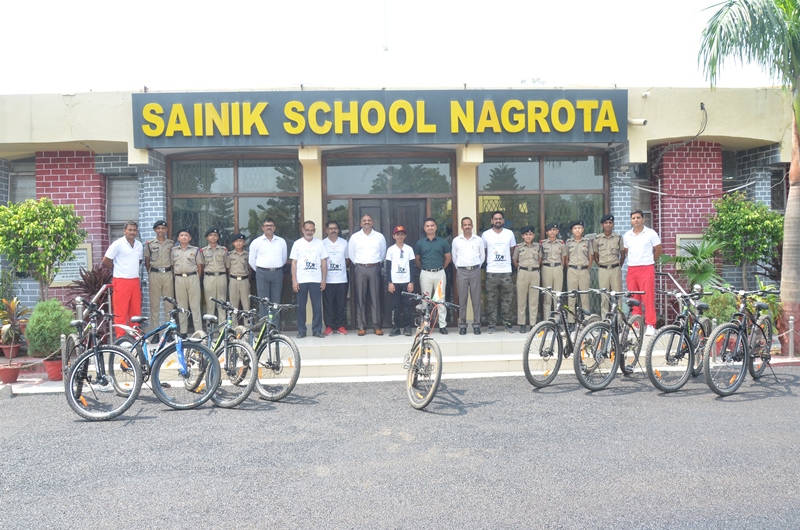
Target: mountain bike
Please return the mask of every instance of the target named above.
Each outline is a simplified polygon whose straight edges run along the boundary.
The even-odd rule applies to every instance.
[[[604,320],[587,325],[576,339],[576,353],[573,359],[574,371],[579,382],[588,390],[597,391],[606,388],[614,378],[621,359],[625,357],[622,351],[626,348],[638,349],[629,344],[628,336],[633,337],[640,350],[643,331],[641,321],[637,332],[633,325],[636,320],[632,318],[630,324],[625,320],[624,314],[615,307],[609,311]],[[617,293],[608,293],[612,305],[617,305],[620,298],[645,293],[641,291],[626,291]],[[627,303],[632,307],[640,305],[638,300],[631,299]],[[619,333],[623,329],[624,337]]]
[[[582,291],[558,292],[549,287],[531,286],[553,298],[554,304],[549,319],[537,323],[527,335],[523,348],[523,369],[526,377],[530,384],[539,388],[543,388],[551,384],[557,375],[562,362],[562,358],[568,358],[575,350],[574,338],[587,324],[600,321],[600,317],[581,307],[579,294],[589,294],[589,291]],[[577,298],[575,313],[572,312],[566,302],[567,297]],[[574,331],[570,332],[568,321],[568,315],[573,315],[575,320]]]
[[[440,383],[442,372],[442,359],[441,350],[437,342],[431,335],[431,330],[438,328],[438,306],[441,305],[458,312],[459,306],[447,302],[432,300],[428,293],[418,294],[403,291],[401,295],[418,302],[416,309],[419,315],[415,334],[412,340],[411,348],[404,358],[403,366],[407,371],[406,389],[408,398],[412,407],[418,410],[424,409],[433,399]]]
[[[614,322],[620,346],[619,359],[619,368],[623,375],[629,375],[633,373],[636,365],[641,366],[639,359],[644,337],[645,323],[643,315],[630,313],[627,317],[622,308],[621,299],[627,296],[625,292],[609,292],[605,289],[590,289],[588,290],[608,298],[610,303],[609,313],[604,316],[605,320],[610,322],[615,316]],[[641,306],[641,302],[629,297],[626,303],[630,309]]]

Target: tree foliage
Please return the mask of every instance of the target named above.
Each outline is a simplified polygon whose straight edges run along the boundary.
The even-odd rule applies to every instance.
[[[84,219],[75,213],[73,204],[55,205],[48,196],[36,200],[30,199],[22,203],[10,203],[6,206],[0,206],[0,252],[16,270],[30,274],[39,282],[41,300],[47,298],[49,287],[59,270],[59,263],[71,259],[75,250],[86,239],[86,231],[79,226]]]
[[[692,289],[694,285],[698,284],[704,287],[723,284],[722,278],[717,271],[715,260],[716,254],[723,248],[723,243],[705,238],[699,243],[686,243],[681,245],[681,251],[679,255],[673,256],[662,254],[659,260],[664,263],[669,263],[675,266],[678,273],[687,283],[687,290]]]

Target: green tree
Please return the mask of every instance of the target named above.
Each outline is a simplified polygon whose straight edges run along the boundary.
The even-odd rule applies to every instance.
[[[675,267],[678,273],[687,283],[687,291],[691,290],[696,283],[702,286],[719,286],[723,283],[722,278],[719,274],[714,260],[716,255],[723,247],[723,243],[705,238],[699,243],[690,243],[682,244],[680,255],[672,256],[663,253],[659,258],[659,262],[671,264]]]
[[[718,9],[712,16],[702,34],[698,58],[710,83],[714,86],[725,59],[754,63],[791,91],[793,116],[792,125],[792,156],[789,174],[789,192],[785,214],[783,259],[781,282],[781,299],[784,310],[778,330],[787,330],[789,317],[800,318],[800,143],[797,118],[800,111],[800,26],[800,0],[728,0],[713,7]],[[795,346],[800,349],[800,332],[794,335]]]
[[[16,270],[30,274],[39,284],[41,300],[46,300],[49,295],[49,287],[59,270],[59,263],[71,259],[76,248],[85,240],[86,232],[79,226],[84,219],[75,213],[73,204],[55,205],[48,196],[37,200],[30,199],[22,203],[10,203],[6,206],[0,206],[0,252]]]
[[[447,178],[436,168],[426,167],[422,164],[417,165],[402,164],[398,167],[392,165],[383,169],[373,181],[370,194],[378,194],[423,193],[450,193],[450,185]]]
[[[765,204],[749,201],[741,191],[724,196],[713,202],[717,212],[710,217],[706,234],[709,238],[721,242],[723,259],[742,268],[742,286],[746,291],[749,287],[747,271],[749,265],[763,261],[769,261],[774,254],[783,236],[783,218],[779,213],[770,211]]]

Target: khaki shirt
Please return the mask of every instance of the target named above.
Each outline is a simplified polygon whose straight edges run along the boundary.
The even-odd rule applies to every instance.
[[[165,268],[172,266],[171,255],[170,256],[171,250],[175,244],[173,240],[167,239],[162,243],[155,239],[146,243],[143,250],[143,254],[145,258],[149,258],[149,263],[150,267]]]
[[[541,246],[543,254],[543,262],[553,265],[562,265],[562,257],[566,256],[566,247],[563,241],[557,238],[553,243],[548,239],[541,242]]]
[[[205,265],[204,272],[209,272],[213,273],[226,272],[225,262],[228,252],[225,246],[217,245],[217,247],[213,249],[209,246],[202,248],[203,257]]]
[[[593,246],[591,241],[584,238],[578,242],[573,239],[568,240],[565,245],[568,259],[568,265],[583,266],[589,266],[589,255],[593,253]]]
[[[249,276],[250,270],[248,263],[249,253],[246,249],[242,253],[238,253],[236,250],[232,250],[227,253],[225,260],[225,264],[229,271],[230,276],[235,277],[242,277]]]
[[[620,254],[622,247],[622,239],[620,235],[616,233],[612,233],[609,237],[601,233],[596,236],[595,243],[596,251],[598,255],[598,264],[603,266],[619,264],[620,262]]]
[[[199,248],[194,246],[189,245],[184,251],[179,245],[175,245],[171,250],[171,254],[173,266],[173,271],[175,275],[194,273],[198,272],[198,265],[204,265],[204,259],[203,254]]]
[[[542,250],[540,244],[535,242],[531,246],[523,242],[522,244],[516,246],[511,260],[513,260],[518,262],[519,267],[524,267],[528,269],[539,268],[541,262]]]

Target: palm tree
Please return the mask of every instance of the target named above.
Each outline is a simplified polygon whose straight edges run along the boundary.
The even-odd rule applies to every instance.
[[[792,134],[792,156],[789,174],[789,193],[786,206],[784,226],[783,257],[781,283],[781,299],[784,311],[777,325],[780,331],[788,329],[789,316],[800,317],[800,153],[797,116],[800,111],[800,0],[728,0],[711,7],[718,10],[712,16],[702,34],[698,60],[713,88],[725,59],[757,64],[784,87],[791,90],[793,111]],[[794,333],[795,348],[800,348],[800,333]]]

